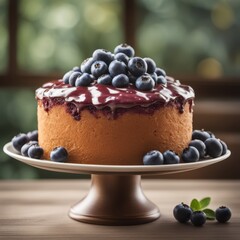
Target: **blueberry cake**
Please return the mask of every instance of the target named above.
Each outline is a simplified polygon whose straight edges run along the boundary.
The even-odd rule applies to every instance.
[[[167,76],[164,70],[157,67],[154,61],[149,58],[141,58],[136,56],[133,48],[126,44],[121,44],[114,49],[114,53],[101,49],[94,51],[91,57],[85,60],[79,67],[75,67],[64,75],[62,79],[44,84],[43,86],[36,90],[36,98],[38,102],[38,132],[39,144],[44,150],[44,158],[49,160],[52,149],[57,146],[62,146],[68,150],[68,162],[90,164],[131,165],[142,165],[142,158],[145,153],[153,149],[157,149],[162,152],[170,149],[180,154],[190,141],[192,133],[192,127],[194,92],[190,86],[182,85],[179,81]]]

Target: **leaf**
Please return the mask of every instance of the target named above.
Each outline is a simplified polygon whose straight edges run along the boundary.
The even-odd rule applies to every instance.
[[[202,198],[204,199],[200,200],[200,205],[201,209],[203,209],[207,207],[210,203],[211,199],[210,197],[205,197],[207,198]]]
[[[206,208],[206,209],[203,210],[203,211],[206,215],[208,220],[215,220],[215,212],[211,209]]]
[[[190,206],[193,211],[199,211],[201,208],[200,202],[196,199],[193,199],[191,202]]]

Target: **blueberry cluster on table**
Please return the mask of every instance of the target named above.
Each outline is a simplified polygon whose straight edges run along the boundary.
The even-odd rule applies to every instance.
[[[28,134],[21,133],[16,136],[12,139],[12,144],[15,150],[22,154],[21,155],[32,158],[37,159],[41,159],[43,156],[44,152],[43,148],[39,146],[38,141],[38,132],[39,131],[35,130],[33,131],[26,133]],[[50,156],[50,160],[54,161],[55,162],[64,162],[66,161],[68,157],[68,153],[66,149],[65,148],[60,146],[61,147],[56,147],[51,151]]]
[[[220,223],[225,223],[229,221],[232,215],[231,211],[229,207],[223,206],[218,207],[215,211],[212,210],[207,208],[202,211],[203,210],[196,210],[192,209],[189,205],[183,203],[179,203],[181,204],[176,205],[173,210],[173,215],[176,220],[181,223],[186,223],[190,221],[195,226],[199,227],[203,226],[206,222],[206,220],[215,220],[215,219]],[[207,213],[212,211],[211,216],[211,218],[209,218]]]
[[[126,88],[130,84],[134,85],[138,90],[145,91],[149,91],[153,89],[157,84],[164,84],[167,82],[166,78],[166,74],[164,70],[160,68],[156,67],[156,64],[153,59],[149,58],[143,58],[135,56],[135,50],[130,46],[126,44],[121,44],[116,46],[113,53],[104,49],[98,49],[93,52],[92,57],[88,58],[82,62],[80,66],[73,67],[73,69],[64,74],[62,80],[67,84],[78,87],[79,86],[86,87],[92,85],[96,83],[106,85],[111,85],[117,88]]]
[[[208,159],[207,157],[215,158],[223,155],[227,153],[228,148],[225,142],[215,137],[214,134],[208,131],[200,130],[194,130],[192,133],[192,139],[190,142],[188,147],[183,150],[180,156],[172,150],[168,150],[163,153],[157,150],[150,151],[143,156],[143,165],[152,165],[173,164],[178,164],[181,160],[185,163],[196,162],[200,160]]]

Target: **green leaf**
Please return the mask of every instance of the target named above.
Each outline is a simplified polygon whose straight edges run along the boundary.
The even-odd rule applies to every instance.
[[[207,198],[202,198],[204,199],[200,200],[200,205],[201,209],[203,209],[207,207],[210,203],[211,199],[210,197],[205,197]]]
[[[200,202],[196,199],[193,199],[191,202],[190,206],[193,211],[199,211],[201,208]]]
[[[206,215],[208,220],[215,220],[215,212],[211,209],[206,208],[206,209],[203,210],[203,211]]]

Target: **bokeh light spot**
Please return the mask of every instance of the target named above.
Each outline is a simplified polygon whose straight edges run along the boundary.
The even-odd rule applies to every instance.
[[[217,78],[222,76],[223,72],[221,63],[217,60],[213,58],[208,58],[204,59],[199,63],[197,67],[197,71],[198,75],[203,77],[206,78],[210,78],[212,79]]]
[[[212,11],[211,17],[212,19],[213,24],[218,28],[222,30],[229,29],[227,28],[231,27],[235,20],[235,18],[233,10],[229,4],[221,2],[216,5]]]

